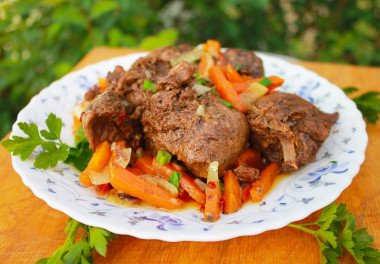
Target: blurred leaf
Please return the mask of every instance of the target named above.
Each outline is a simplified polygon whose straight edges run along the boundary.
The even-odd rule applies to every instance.
[[[62,23],[63,24],[74,24],[83,27],[85,27],[86,23],[85,18],[81,12],[74,6],[70,5],[63,5],[62,7],[56,8],[52,16],[53,21]]]
[[[157,35],[155,35],[149,36],[143,39],[139,46],[140,48],[145,49],[151,50],[156,48],[163,47],[169,45],[175,44],[178,38],[179,33],[178,30],[174,29],[168,29],[160,31]]]
[[[92,8],[90,13],[90,17],[93,19],[97,18],[104,14],[113,10],[119,7],[119,3],[115,1],[107,0],[105,1],[101,1],[96,3]]]

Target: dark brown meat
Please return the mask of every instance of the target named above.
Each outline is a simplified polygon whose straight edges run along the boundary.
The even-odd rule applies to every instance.
[[[178,89],[183,85],[184,85],[188,84],[193,75],[194,71],[193,67],[187,62],[186,61],[182,61],[172,68],[167,75],[158,81],[157,84],[156,89],[157,91],[164,90]]]
[[[305,165],[315,160],[317,152],[325,140],[329,135],[331,126],[335,123],[338,118],[338,113],[328,114],[321,111],[315,106],[296,95],[279,92],[275,92],[257,99],[248,111],[247,117],[252,132],[250,140],[251,144],[265,156],[269,161],[281,163],[282,171],[287,173],[297,170],[300,166]]]
[[[260,171],[258,169],[250,167],[246,167],[241,165],[236,168],[233,171],[238,179],[238,180],[242,182],[246,182],[251,183],[259,179],[260,175]]]
[[[116,66],[113,72],[109,72],[107,76],[107,86],[106,91],[100,95],[97,85],[86,94],[86,100],[91,102],[85,111],[82,118],[84,131],[90,143],[90,147],[93,151],[98,144],[105,140],[112,142],[118,140],[125,139],[130,146],[139,146],[142,136],[140,118],[145,106],[146,101],[153,95],[153,91],[144,91],[143,84],[145,80],[149,80],[155,83],[169,72],[171,59],[192,49],[187,44],[176,47],[170,46],[153,51],[147,56],[136,61],[132,66],[130,70],[126,71],[120,66]]]
[[[264,76],[264,70],[262,62],[262,60],[258,57],[251,51],[234,48],[235,49],[228,49],[224,54],[224,56],[228,63],[232,65],[234,67],[241,66],[239,72],[245,75],[249,75],[253,77],[254,78],[256,78]]]
[[[84,113],[82,116],[82,123],[85,135],[90,144],[90,149],[94,151],[99,143],[106,141],[112,142],[122,140],[126,140],[129,144],[129,146],[138,147],[142,138],[141,131],[141,125],[136,120],[132,120],[127,116],[128,103],[125,101],[114,95],[113,91],[106,91],[98,96],[92,101],[89,104],[86,108]]]
[[[228,108],[220,102],[216,96],[211,93],[206,93],[202,98],[198,99],[195,91],[188,87],[186,88],[160,92],[152,96],[149,100],[145,111],[142,117],[142,121],[145,137],[149,144],[150,148],[156,151],[162,148],[177,156],[177,159],[183,162],[196,176],[206,178],[208,166],[211,161],[219,161],[219,176],[223,175],[224,170],[228,168],[235,160],[242,150],[247,141],[249,131],[247,121],[242,113],[234,109]],[[200,104],[205,105],[205,116],[200,116],[195,114]]]

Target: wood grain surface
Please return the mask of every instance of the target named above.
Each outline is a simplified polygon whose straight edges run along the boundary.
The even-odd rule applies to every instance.
[[[319,248],[313,236],[288,227],[277,230],[268,231],[259,235],[242,237],[219,242],[178,242],[174,243],[155,240],[145,240],[123,235],[109,244],[107,258],[95,254],[94,263],[179,263],[185,264],[204,263],[210,264],[217,263],[320,263]],[[30,189],[23,184],[20,177],[12,168],[10,154],[0,145],[0,159],[2,164],[0,171],[0,263],[32,263],[41,258],[50,256],[53,252],[63,244],[66,237],[64,230],[68,217],[64,214],[51,208],[42,200],[34,196]],[[359,174],[355,177],[352,183],[341,195],[337,201],[347,203],[349,209],[358,219],[358,227],[367,227],[370,233],[374,238],[374,246],[380,249],[380,174],[380,122],[376,125],[367,124],[369,139],[365,160],[361,167]],[[380,91],[379,82],[380,68],[309,62],[302,61],[296,63],[316,72],[340,87],[353,86],[360,88],[360,92],[373,90]],[[77,70],[89,64],[113,57],[129,54],[138,51],[133,49],[99,47],[91,51],[73,70]],[[314,221],[320,213],[316,212],[300,222],[307,222]],[[349,255],[345,254],[340,263],[356,263]]]

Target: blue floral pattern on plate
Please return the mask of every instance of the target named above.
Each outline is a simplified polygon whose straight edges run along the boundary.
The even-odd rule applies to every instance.
[[[263,60],[267,75],[278,75],[286,80],[281,91],[298,94],[327,112],[339,111],[340,115],[338,122],[333,127],[330,135],[318,153],[316,161],[287,177],[283,177],[260,204],[248,204],[235,214],[223,215],[217,223],[205,223],[201,212],[195,208],[172,212],[151,208],[131,208],[115,206],[98,197],[91,188],[84,188],[78,181],[79,172],[72,167],[61,163],[55,168],[44,171],[33,167],[33,160],[41,150],[37,149],[29,160],[21,161],[19,157],[12,157],[13,168],[21,175],[23,181],[34,193],[38,197],[46,201],[49,205],[86,224],[102,227],[119,234],[126,234],[148,239],[159,239],[167,241],[216,241],[241,236],[258,234],[265,231],[283,227],[289,223],[305,217],[335,200],[350,183],[359,170],[360,165],[364,159],[364,154],[368,138],[365,129],[365,124],[360,113],[353,102],[346,97],[340,89],[318,75],[301,67],[273,57],[258,53]],[[53,83],[34,98],[19,114],[17,122],[34,122],[41,128],[45,127],[44,121],[51,111],[63,119],[62,139],[72,146],[74,141],[71,129],[73,123],[72,114],[75,104],[81,101],[86,91],[96,83],[98,77],[104,76],[117,65],[127,68],[138,58],[146,55],[142,53],[112,59],[95,64],[68,75]],[[23,135],[18,127],[14,124],[12,135]]]

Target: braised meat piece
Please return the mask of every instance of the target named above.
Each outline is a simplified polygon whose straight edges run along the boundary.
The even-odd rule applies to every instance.
[[[251,183],[259,179],[260,175],[260,171],[258,169],[241,165],[238,166],[238,167],[233,170],[238,180],[242,182],[246,182]]]
[[[236,48],[232,48],[234,49],[228,49],[224,54],[224,56],[228,63],[231,64],[234,68],[238,66],[239,68],[240,66],[239,72],[245,75],[249,75],[253,77],[254,78],[256,78],[264,76],[264,70],[262,62],[262,60],[254,54],[254,52],[248,50],[244,50]]]
[[[298,96],[293,94],[279,92],[275,92],[257,99],[248,111],[247,117],[251,130],[250,143],[266,157],[269,161],[281,163],[282,172],[288,173],[297,170],[301,166],[315,161],[316,155],[319,149],[325,140],[329,135],[331,126],[335,123],[338,118],[338,113],[328,114],[321,111],[314,105]]]
[[[144,81],[149,80],[155,83],[169,72],[170,68],[170,60],[190,50],[191,46],[186,44],[175,47],[171,46],[155,50],[143,58],[138,59],[132,66],[130,70],[126,71],[120,66],[116,66],[114,71],[107,74],[107,87],[105,92],[101,94],[97,86],[87,92],[85,96],[86,100],[91,102],[82,115],[83,127],[86,136],[90,143],[90,147],[93,151],[98,144],[105,140],[112,142],[119,140],[124,139],[132,146],[139,146],[142,136],[140,118],[145,107],[145,103],[153,94],[152,90],[144,91]]]
[[[89,142],[91,150],[95,150],[97,145],[104,141],[115,142],[113,141],[125,140],[133,147],[139,146],[142,137],[141,132],[141,125],[136,120],[132,120],[127,116],[128,108],[128,103],[117,96],[110,90],[99,95],[92,101],[88,105],[82,115],[82,123],[85,135]]]
[[[248,139],[249,130],[247,121],[243,114],[236,110],[227,107],[219,101],[215,94],[207,93],[198,99],[196,92],[190,87],[180,89],[166,90],[155,94],[149,99],[142,117],[143,131],[150,148],[156,151],[162,148],[177,156],[177,159],[181,161],[197,176],[207,178],[208,173],[207,171],[209,163],[213,161],[219,161],[219,176],[223,175],[225,169],[232,165],[235,160],[242,150]],[[201,106],[205,111],[201,114],[197,113],[197,109]]]
[[[183,85],[184,85],[188,84],[191,79],[193,75],[194,71],[193,67],[187,62],[186,61],[182,61],[172,68],[168,74],[157,82],[156,91],[165,90],[178,89]]]

